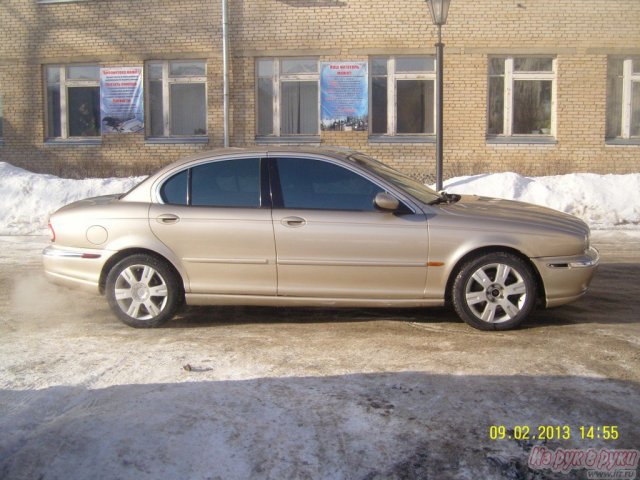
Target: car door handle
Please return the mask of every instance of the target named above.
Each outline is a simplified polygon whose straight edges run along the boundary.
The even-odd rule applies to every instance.
[[[288,227],[298,227],[303,226],[306,224],[306,220],[300,217],[292,216],[288,217],[286,217],[281,220],[281,224]]]
[[[177,215],[171,214],[162,214],[158,216],[157,215],[156,219],[158,223],[165,224],[173,224],[178,223],[180,219]]]

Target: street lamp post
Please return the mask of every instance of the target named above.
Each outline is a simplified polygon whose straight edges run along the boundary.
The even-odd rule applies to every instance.
[[[442,41],[441,33],[442,25],[446,24],[450,0],[426,0],[429,7],[432,18],[433,24],[438,26],[438,40],[435,45],[436,49],[436,95],[437,99],[436,112],[436,190],[439,191],[443,189],[443,55],[444,45]]]

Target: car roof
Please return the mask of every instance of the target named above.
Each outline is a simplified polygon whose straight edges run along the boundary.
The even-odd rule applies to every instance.
[[[238,156],[244,157],[253,155],[262,157],[294,154],[304,156],[323,156],[345,161],[347,161],[351,155],[358,152],[350,149],[338,147],[286,147],[275,145],[266,145],[262,147],[243,148],[237,147],[220,148],[202,151],[185,157],[178,160],[161,168],[122,197],[123,200],[132,201],[145,201],[149,198],[151,185],[159,178],[171,171],[179,170],[181,166],[202,160],[214,160],[218,158]]]
[[[322,155],[344,160],[348,159],[349,156],[357,152],[348,148],[334,147],[291,147],[274,145],[270,146],[267,145],[263,147],[253,147],[249,148],[235,147],[219,148],[202,151],[197,153],[180,159],[162,168],[158,173],[165,170],[172,170],[179,166],[192,162],[196,162],[200,160],[213,159],[217,157],[240,155],[244,156],[253,154],[261,156],[274,156],[280,154]]]

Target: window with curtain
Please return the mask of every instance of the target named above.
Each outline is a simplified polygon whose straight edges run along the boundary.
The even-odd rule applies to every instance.
[[[307,58],[270,58],[268,59],[258,59],[256,63],[257,114],[256,127],[257,136],[278,136],[319,135],[319,75],[317,59]]]
[[[3,137],[3,98],[1,94],[0,95],[0,142],[2,141]]]
[[[495,57],[489,59],[488,70],[488,90],[487,135],[492,136],[553,136],[555,131],[554,104],[554,95],[556,79],[555,59],[551,57]]]
[[[435,61],[432,57],[416,56],[398,56],[396,57],[375,57],[371,59],[371,102],[370,107],[371,123],[371,135],[408,135],[412,134],[433,135],[435,131]]]
[[[612,57],[608,58],[607,81],[606,139],[618,138],[627,139],[640,137],[640,57],[623,58],[619,57]]]
[[[198,60],[182,60],[178,61],[155,61],[147,62],[147,86],[146,90],[147,136],[152,137],[191,137],[206,136],[207,130],[206,62]]]

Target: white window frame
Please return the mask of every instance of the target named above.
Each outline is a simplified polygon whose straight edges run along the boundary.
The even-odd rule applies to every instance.
[[[45,130],[47,139],[57,139],[64,140],[77,139],[94,140],[100,138],[100,125],[98,125],[98,135],[94,136],[70,137],[69,134],[68,88],[79,87],[96,87],[100,88],[100,79],[94,80],[83,80],[67,79],[67,69],[70,67],[95,67],[100,68],[99,64],[57,64],[53,65],[46,65],[44,71],[45,103]],[[59,82],[58,82],[60,93],[60,136],[56,137],[52,136],[52,132],[49,132],[48,117],[48,86],[50,85],[48,81],[48,71],[53,68],[59,69]]]
[[[3,142],[4,132],[4,128],[5,124],[4,119],[4,108],[3,97],[1,93],[0,94],[0,144],[1,146]]]
[[[622,100],[622,110],[621,137],[622,139],[640,138],[640,136],[631,136],[632,105],[633,85],[635,83],[640,83],[640,71],[637,73],[633,73],[633,58],[625,58],[623,61],[623,77]],[[635,60],[640,63],[640,57]]]
[[[37,0],[37,3],[43,4],[62,3],[73,3],[87,1],[92,1],[90,0]]]
[[[150,72],[150,64],[162,64],[162,96],[163,118],[163,133],[161,137],[151,135],[151,113],[150,108],[145,108],[146,137],[151,139],[156,138],[203,138],[208,136],[208,89],[207,74],[208,70],[206,60],[202,59],[173,59],[171,60],[150,60],[145,63],[145,71]],[[177,135],[171,134],[171,114],[170,85],[175,84],[197,84],[200,83],[205,85],[205,133],[201,135]],[[202,62],[205,67],[205,75],[201,76],[170,76],[170,64],[173,62],[180,62],[182,61]],[[148,73],[145,77],[145,89],[147,93],[145,95],[145,104],[150,105],[149,95],[151,90],[149,84],[152,81]]]
[[[318,108],[317,131],[312,134],[287,134],[283,137],[293,137],[316,136],[320,135],[320,121],[321,109],[320,100],[321,96],[320,91],[320,65],[317,57],[260,57],[255,60],[255,103],[256,107],[255,132],[259,132],[259,113],[257,112],[258,100],[258,78],[272,78],[273,104],[273,133],[265,135],[256,135],[261,138],[281,137],[281,117],[280,113],[281,103],[281,84],[288,81],[312,82],[316,82],[318,86]],[[297,74],[281,74],[281,60],[298,60],[315,61],[317,66],[316,72],[303,73]],[[259,76],[258,63],[266,60],[273,61],[273,74],[271,77],[267,76]]]
[[[387,133],[374,133],[370,130],[373,128],[373,112],[371,107],[373,91],[372,86],[373,77],[381,77],[385,75],[374,75],[371,68],[369,78],[369,132],[371,136],[435,136],[436,115],[438,96],[436,81],[437,61],[433,56],[427,55],[397,55],[393,56],[376,56],[370,58],[370,66],[374,60],[381,60],[386,59],[387,63]],[[432,80],[434,83],[433,121],[434,129],[434,133],[397,133],[397,80]],[[432,59],[434,63],[434,68],[433,72],[410,72],[396,73],[396,58],[409,58],[407,57],[424,58]]]
[[[505,60],[504,82],[503,102],[504,100],[503,125],[503,134],[489,134],[490,137],[530,137],[534,138],[543,137],[556,137],[557,121],[556,123],[557,111],[557,58],[548,56],[515,55],[510,57],[498,56],[488,57],[490,58],[501,58]],[[547,134],[513,134],[513,86],[514,82],[519,80],[546,81],[552,81],[550,132]],[[515,71],[514,66],[514,58],[552,58],[552,71],[521,72]],[[489,110],[490,106],[487,95],[487,123],[486,127],[488,131]]]

